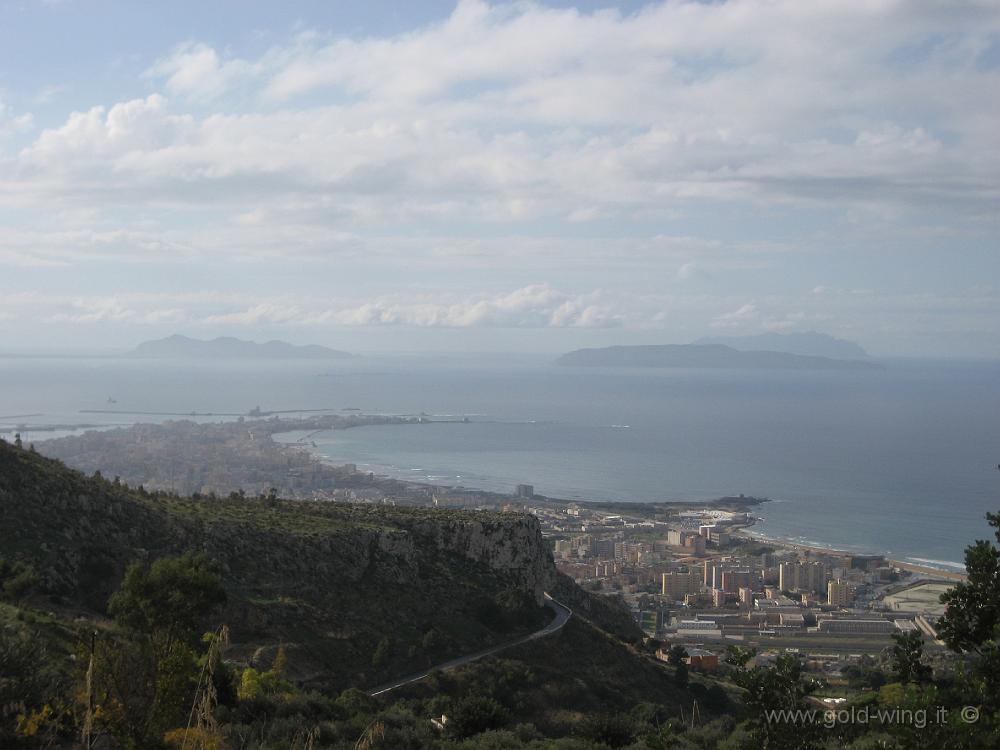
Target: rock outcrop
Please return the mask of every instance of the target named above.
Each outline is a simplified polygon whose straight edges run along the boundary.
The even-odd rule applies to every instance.
[[[278,642],[299,645],[312,662],[302,670],[320,674],[327,668],[367,673],[375,646],[385,637],[398,644],[399,661],[408,668],[440,654],[457,654],[502,640],[518,627],[518,613],[499,612],[497,601],[510,602],[500,595],[515,588],[530,593],[537,605],[556,580],[556,570],[536,519],[529,515],[300,501],[234,499],[202,500],[136,491],[98,477],[87,477],[34,453],[0,443],[0,555],[30,564],[40,574],[42,591],[61,603],[99,616],[130,563],[193,550],[203,551],[219,564],[230,602],[223,616],[234,632],[234,641],[248,649]]]

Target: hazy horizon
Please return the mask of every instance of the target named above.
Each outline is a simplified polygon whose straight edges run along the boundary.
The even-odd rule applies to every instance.
[[[209,336],[201,332],[187,333],[176,332],[117,345],[90,345],[62,346],[44,345],[6,346],[0,347],[0,357],[89,357],[113,357],[130,354],[141,344],[176,336],[180,336],[201,341],[209,341],[219,338],[230,338],[262,344],[273,340],[298,346],[318,345],[357,356],[405,356],[425,354],[429,356],[447,355],[470,358],[496,356],[557,357],[570,351],[574,347],[551,344],[545,340],[526,343],[521,336],[511,337],[506,348],[488,349],[476,344],[475,328],[465,333],[460,329],[439,329],[435,341],[409,347],[372,347],[370,341],[360,340],[360,347],[348,349],[339,343],[343,338],[323,342],[303,337],[290,337],[279,334],[272,336],[255,336],[251,330]],[[972,355],[897,354],[866,350],[867,357],[877,360],[904,360],[949,362],[1000,361],[1000,355]],[[617,331],[618,336],[602,341],[591,341],[576,348],[599,348],[615,346],[682,345],[704,343],[699,340],[669,340],[661,337],[657,338],[639,332],[634,341]],[[702,338],[708,339],[721,338],[746,339],[745,345],[711,341],[740,349],[755,350],[783,350],[785,347],[750,346],[756,334],[721,336],[714,332]],[[461,336],[463,341],[470,342],[468,348],[455,348],[455,336]],[[816,331],[791,331],[778,334],[808,334],[830,335]],[[851,358],[830,353],[819,354],[835,359]],[[860,342],[833,337],[834,341],[851,344]],[[354,334],[365,334],[363,329]]]

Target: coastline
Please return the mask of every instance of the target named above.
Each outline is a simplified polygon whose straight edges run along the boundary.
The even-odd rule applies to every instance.
[[[840,556],[865,555],[882,555],[877,552],[863,552],[855,550],[846,550],[831,546],[824,546],[820,544],[809,544],[782,537],[775,537],[767,535],[762,532],[755,532],[750,530],[760,518],[754,517],[752,522],[742,527],[734,533],[745,538],[774,544],[781,547],[811,554],[824,554]],[[924,565],[903,559],[903,560],[885,556],[886,562],[891,566],[914,573],[949,580],[962,581],[967,580],[967,573],[956,569],[942,566]]]
[[[814,554],[845,556],[868,554],[879,555],[884,553],[840,549],[833,545],[809,544],[782,537],[770,536],[762,532],[752,530],[763,518],[749,513],[748,523],[740,525],[734,534],[749,539],[770,543],[783,548]],[[917,574],[946,580],[961,581],[966,580],[967,573],[956,569],[957,563],[948,568],[943,561],[941,566],[886,557],[886,562],[894,567]],[[422,482],[385,475],[385,478],[415,488],[440,490],[481,496],[486,501],[495,501],[500,492],[483,488],[434,484]],[[337,460],[322,455],[312,449],[311,441],[303,437],[293,442],[285,442],[275,439],[284,433],[273,433],[267,437],[283,449],[295,447],[307,450],[314,459],[330,466],[338,466]],[[536,496],[537,501],[563,508],[573,504],[600,506],[609,504],[602,501],[570,500],[556,497]],[[677,507],[689,505],[691,509],[710,508],[714,503],[692,503],[670,502],[666,503],[634,503],[635,510],[648,505],[650,510],[667,505]],[[729,498],[719,498],[715,503]]]

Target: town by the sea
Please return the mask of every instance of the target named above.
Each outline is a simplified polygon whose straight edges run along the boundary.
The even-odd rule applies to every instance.
[[[520,483],[531,483],[539,494],[568,500],[701,501],[738,493],[771,499],[755,510],[761,518],[753,533],[819,546],[876,553],[940,567],[959,567],[968,541],[989,536],[985,513],[1000,510],[1000,363],[890,360],[874,371],[667,370],[557,367],[549,356],[401,356],[359,356],[338,361],[252,361],[208,363],[118,358],[0,358],[0,435],[9,439],[17,429],[44,452],[44,439],[95,427],[189,418],[205,421],[234,418],[258,406],[267,411],[324,409],[424,416],[422,424],[370,426],[312,434],[303,443],[323,459],[407,480],[507,492]],[[306,436],[289,433],[283,439],[296,442]]]

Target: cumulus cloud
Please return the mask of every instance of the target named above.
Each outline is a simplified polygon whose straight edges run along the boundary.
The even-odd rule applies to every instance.
[[[168,148],[180,146],[193,123],[191,116],[169,114],[166,98],[159,94],[152,94],[148,97],[119,103],[111,107],[95,106],[85,112],[73,112],[61,127],[44,130],[31,145],[22,150],[19,160],[25,165],[55,175],[59,174],[86,177],[88,172],[96,182],[90,181],[75,188],[99,193],[114,186],[115,173],[127,166],[129,160],[141,154],[154,155]],[[73,190],[73,185],[62,185],[63,190]]]
[[[756,302],[747,303],[734,310],[715,316],[710,322],[710,327],[717,329],[728,329],[738,332],[748,333],[769,332],[783,332],[797,330],[827,329],[836,324],[835,318],[821,310],[811,309],[807,311],[795,308],[810,303],[801,297],[795,298],[786,297],[782,298],[770,297],[763,305]]]
[[[149,79],[162,79],[167,90],[172,93],[198,100],[208,100],[216,98],[253,74],[255,66],[243,60],[223,61],[212,47],[196,42],[187,42],[178,46],[167,56],[156,61],[143,75]]]
[[[707,273],[697,261],[691,260],[681,264],[677,269],[675,276],[679,281],[687,281],[700,278],[704,279],[708,277]]]
[[[13,110],[0,98],[0,138],[4,138],[12,135],[30,130],[34,122],[33,116],[30,112],[26,112],[19,114],[14,114]]]
[[[742,305],[737,309],[717,316],[712,322],[712,326],[718,328],[736,328],[745,327],[751,323],[756,323],[760,317],[760,313],[758,307],[755,303],[747,303]]]
[[[337,342],[338,333],[352,328],[443,329],[474,329],[484,333],[490,329],[574,329],[595,333],[619,326],[650,331],[657,341],[690,342],[712,328],[744,333],[772,331],[819,330],[867,343],[874,335],[896,340],[914,336],[913,321],[919,321],[919,337],[971,335],[995,342],[995,322],[1000,314],[1000,294],[992,287],[969,288],[953,294],[879,294],[870,290],[828,287],[821,301],[808,288],[797,294],[763,296],[750,301],[731,295],[680,294],[639,296],[602,292],[570,295],[542,283],[504,293],[483,293],[458,297],[399,295],[370,298],[327,298],[302,294],[248,295],[210,289],[188,292],[133,292],[110,295],[68,296],[18,291],[0,298],[0,323],[43,330],[45,325],[76,331],[83,337],[92,331],[131,330],[134,337],[184,332],[191,334],[257,336],[262,331],[284,330],[305,340]]]
[[[602,304],[599,293],[571,295],[560,292],[545,284],[523,287],[507,294],[491,295],[477,295],[449,303],[429,300],[383,297],[353,305],[349,304],[323,308],[304,308],[300,305],[258,304],[245,309],[207,316],[199,321],[205,325],[258,325],[262,323],[275,324],[353,326],[398,326],[466,328],[483,327],[518,328],[611,327],[621,324],[621,318],[606,303]]]
[[[652,2],[632,13],[462,0],[446,18],[406,31],[365,36],[308,28],[253,55],[193,39],[156,51],[138,67],[131,94],[65,114],[40,132],[26,114],[0,108],[0,134],[15,134],[16,151],[0,151],[0,266],[27,274],[31,266],[98,268],[88,279],[103,291],[101,302],[51,304],[65,322],[156,324],[157,316],[202,326],[379,325],[446,327],[578,327],[676,325],[688,314],[704,327],[784,328],[832,314],[856,320],[838,293],[784,294],[760,270],[816,253],[831,267],[845,244],[856,254],[889,252],[884,237],[948,238],[960,269],[962,253],[982,264],[1000,198],[1000,141],[995,137],[1000,70],[992,57],[1000,16],[989,3],[756,0]],[[130,302],[107,278],[137,274],[135,262],[191,265],[188,288],[207,265],[253,260],[258,275],[309,282],[328,272],[331,299],[243,293],[249,300]],[[969,301],[965,308],[982,324],[994,308]],[[886,299],[901,299],[904,280],[896,280]],[[817,284],[800,264],[802,288]],[[646,297],[658,285],[665,287],[659,302]],[[561,292],[599,288],[600,295]]]
[[[997,195],[1000,147],[982,123],[996,118],[992,94],[1000,83],[995,67],[981,65],[982,41],[1000,30],[998,15],[981,6],[850,2],[657,3],[630,15],[464,0],[445,21],[397,35],[356,39],[306,32],[254,59],[226,58],[202,42],[186,42],[148,68],[144,77],[182,101],[171,105],[161,94],[71,114],[63,126],[45,130],[21,155],[22,162],[68,175],[81,170],[120,200],[148,201],[151,194],[193,206],[269,201],[295,196],[329,196],[353,218],[368,221],[413,214],[430,220],[472,215],[486,220],[558,217],[576,222],[675,210],[690,200],[885,203],[919,206],[936,198],[982,205]],[[238,88],[262,97],[259,108],[226,107],[224,95]],[[183,100],[208,101],[221,98],[221,108],[207,114],[184,111]],[[925,44],[929,50],[899,67],[886,62],[895,54]],[[944,55],[931,40],[961,37],[969,43]]]
[[[141,264],[160,261],[183,262],[192,256],[194,249],[183,240],[174,238],[170,234],[140,230],[117,229],[105,230],[80,229],[59,231],[27,230],[0,227],[0,262],[20,266],[68,266],[84,261],[113,261],[117,263]]]
[[[115,295],[65,296],[19,292],[0,300],[0,313],[11,316],[14,310],[24,311],[29,319],[39,317],[50,323],[83,324],[120,323],[139,326],[185,325],[216,329],[252,328],[263,326],[291,326],[317,329],[350,326],[391,326],[427,328],[608,328],[623,324],[625,309],[599,291],[577,294],[563,293],[546,284],[536,284],[500,294],[483,293],[443,300],[438,296],[383,296],[365,300],[345,298],[327,299],[305,295],[281,295],[250,303],[248,296],[210,291],[186,293],[126,293]]]
[[[102,298],[82,298],[74,300],[70,303],[71,311],[55,313],[48,317],[48,322],[78,324],[88,324],[109,322],[145,325],[175,324],[183,321],[185,316],[182,309],[155,309],[139,310],[128,306],[116,297]]]

